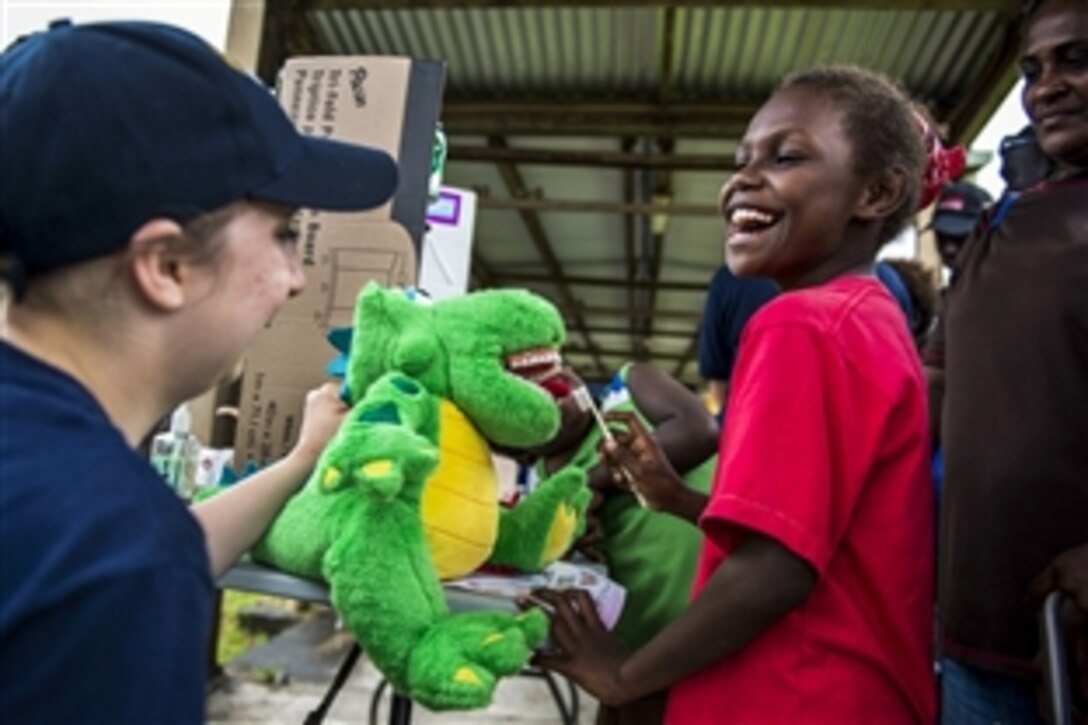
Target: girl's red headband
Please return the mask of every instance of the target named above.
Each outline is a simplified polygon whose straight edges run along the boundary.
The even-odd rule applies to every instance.
[[[943,188],[958,177],[966,167],[966,150],[961,144],[946,149],[928,121],[915,110],[915,119],[922,135],[927,154],[927,161],[923,176],[921,193],[918,210],[924,209],[934,202]]]

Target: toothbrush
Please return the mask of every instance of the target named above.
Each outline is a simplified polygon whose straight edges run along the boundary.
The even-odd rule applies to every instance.
[[[572,391],[575,401],[581,411],[587,410],[592,413],[600,429],[605,440],[611,443],[615,443],[614,435],[608,427],[599,409],[595,404],[587,387],[582,386]],[[632,474],[625,468],[620,465],[619,469],[627,482],[631,491],[636,497],[640,505],[644,508],[648,508],[646,500],[638,490],[634,483]]]

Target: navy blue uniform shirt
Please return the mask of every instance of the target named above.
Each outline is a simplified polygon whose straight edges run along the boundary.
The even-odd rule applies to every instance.
[[[202,530],[185,506],[124,439],[89,393],[72,378],[0,341],[0,721],[16,723],[196,723],[204,721],[205,666],[214,591]]]
[[[701,377],[707,380],[721,380],[728,381],[736,358],[742,331],[749,318],[764,304],[777,295],[777,287],[772,281],[761,278],[738,278],[732,274],[727,266],[721,266],[712,278],[706,300],[699,334],[698,367]]]

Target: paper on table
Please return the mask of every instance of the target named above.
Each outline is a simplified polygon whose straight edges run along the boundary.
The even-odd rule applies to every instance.
[[[609,629],[613,628],[621,615],[626,597],[626,589],[597,569],[568,562],[558,561],[552,563],[542,571],[534,574],[501,575],[486,573],[473,574],[462,578],[443,582],[448,587],[512,599],[527,596],[532,589],[540,588],[561,589],[576,587],[586,590],[593,600],[602,623]]]

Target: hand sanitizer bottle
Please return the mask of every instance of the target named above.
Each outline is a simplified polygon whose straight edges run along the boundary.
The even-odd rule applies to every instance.
[[[168,431],[158,434],[152,440],[150,455],[151,465],[161,474],[169,485],[184,499],[188,500],[192,495],[194,490],[201,446],[198,440],[190,432],[191,416],[187,407],[184,403],[174,411]]]

